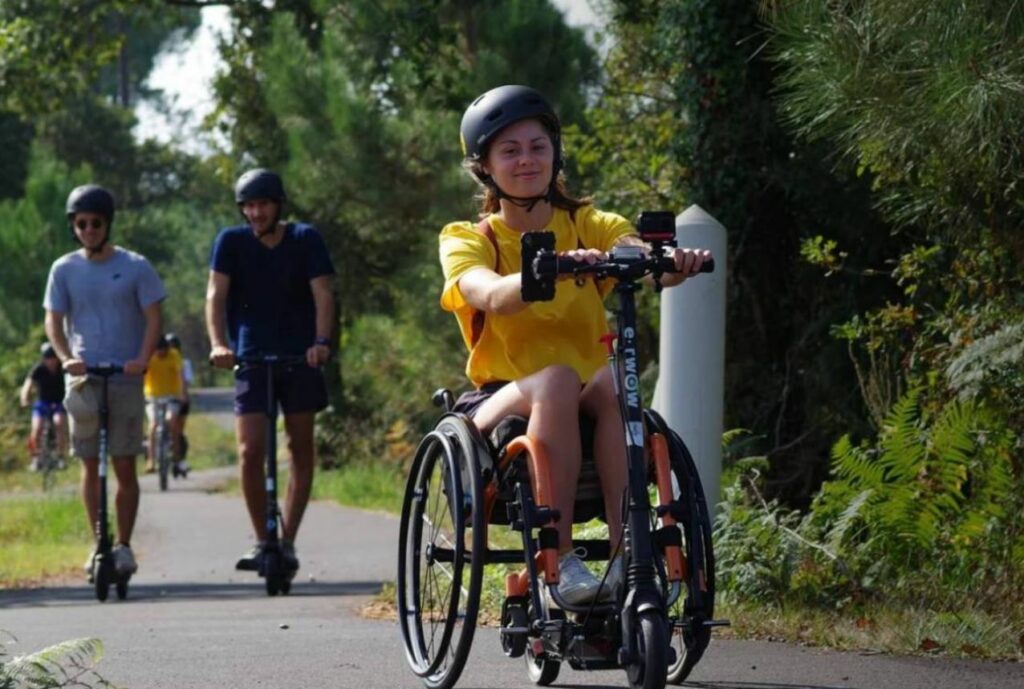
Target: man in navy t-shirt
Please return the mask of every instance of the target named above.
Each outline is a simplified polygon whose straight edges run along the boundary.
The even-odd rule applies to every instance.
[[[228,369],[243,360],[236,372],[235,414],[242,487],[257,542],[237,563],[237,569],[259,570],[265,536],[266,497],[265,451],[267,395],[266,368],[243,361],[257,356],[301,357],[305,362],[275,367],[274,384],[275,399],[283,411],[291,463],[283,519],[282,550],[286,563],[293,571],[299,567],[293,544],[311,492],[315,459],[313,436],[315,414],[327,406],[326,386],[319,367],[328,361],[334,314],[332,287],[333,266],[322,238],[312,225],[282,221],[286,197],[280,176],[270,170],[256,169],[244,173],[235,184],[235,200],[248,224],[222,229],[213,244],[206,304],[206,322],[211,345],[210,361],[216,366]]]

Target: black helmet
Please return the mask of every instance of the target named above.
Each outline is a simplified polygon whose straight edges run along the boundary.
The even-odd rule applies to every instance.
[[[560,121],[548,101],[535,89],[519,85],[504,85],[488,91],[474,100],[463,115],[460,130],[460,135],[463,154],[469,160],[480,160],[494,137],[504,128],[518,121],[531,118],[539,118],[551,133],[554,150],[554,177],[561,169]]]
[[[114,199],[111,193],[98,185],[89,184],[77,187],[71,191],[66,202],[66,213],[69,220],[78,212],[90,212],[105,216],[109,225],[114,220]]]
[[[259,199],[267,199],[282,204],[287,200],[282,180],[278,174],[268,169],[258,168],[244,172],[238,179],[235,185],[235,200],[238,205],[248,201]]]
[[[176,334],[172,332],[169,332],[164,335],[164,340],[169,346],[181,350],[181,344],[180,340]]]
[[[170,345],[166,338],[162,337],[157,340],[156,345],[156,350],[160,350],[160,351],[168,349]]]
[[[56,352],[52,345],[48,342],[44,342],[40,348],[40,353],[42,358],[56,358]]]

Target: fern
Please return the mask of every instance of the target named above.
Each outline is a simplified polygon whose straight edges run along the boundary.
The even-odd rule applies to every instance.
[[[0,689],[46,689],[72,686],[81,687],[113,687],[92,669],[103,655],[103,644],[99,639],[85,638],[62,642],[32,654],[16,657],[0,666]]]
[[[957,391],[961,399],[972,399],[978,396],[986,384],[990,384],[994,378],[1011,377],[1017,386],[1024,386],[1024,323],[1014,323],[1005,326],[996,332],[977,340],[966,346],[961,354],[948,365],[946,373],[950,386]]]

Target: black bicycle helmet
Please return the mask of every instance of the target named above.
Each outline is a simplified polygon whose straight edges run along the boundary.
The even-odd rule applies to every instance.
[[[57,356],[56,352],[52,345],[48,342],[44,342],[40,348],[40,353],[42,358],[56,358]]]
[[[173,332],[169,332],[164,335],[164,340],[169,346],[179,350],[181,349],[181,342],[177,335]]]
[[[235,185],[235,202],[240,205],[247,201],[259,199],[267,199],[283,205],[287,199],[282,180],[278,174],[268,169],[256,168],[245,172],[238,179]]]
[[[490,90],[474,100],[464,114],[461,122],[460,135],[463,154],[469,160],[476,161],[481,160],[494,137],[504,128],[518,121],[531,118],[540,119],[551,133],[554,152],[554,165],[553,176],[556,177],[561,168],[560,121],[554,110],[541,93],[529,87],[518,85],[504,85]]]
[[[70,221],[77,212],[91,212],[104,216],[109,224],[113,222],[115,211],[113,194],[98,185],[88,184],[74,188],[69,195],[66,202],[66,214]]]

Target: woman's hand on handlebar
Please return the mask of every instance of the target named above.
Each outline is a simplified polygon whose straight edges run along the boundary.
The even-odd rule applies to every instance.
[[[70,375],[79,376],[85,375],[87,372],[87,366],[84,360],[73,358],[63,361],[63,370]]]
[[[327,363],[330,355],[330,349],[327,345],[319,344],[315,344],[306,350],[306,363],[311,367],[317,368]]]
[[[217,345],[212,348],[209,356],[209,360],[212,365],[218,368],[222,368],[229,369],[235,366],[236,361],[234,354],[230,348],[222,345]]]
[[[133,359],[135,360],[126,361],[123,366],[123,372],[128,375],[141,375],[145,373],[148,363],[147,361],[140,359]]]
[[[592,265],[608,260],[609,254],[596,249],[591,249],[580,248],[557,254],[562,259],[567,258],[577,262]],[[572,279],[577,279],[577,277],[592,277],[592,275],[586,274],[580,276],[574,276],[570,274],[563,274],[558,277],[559,280]]]
[[[703,264],[712,259],[711,251],[704,249],[695,249],[668,247],[665,254],[673,257],[676,273],[664,273],[661,279],[663,286],[670,287],[681,283],[688,277],[698,274]]]

